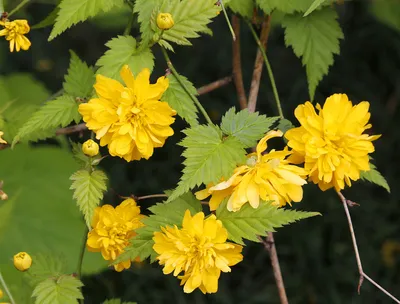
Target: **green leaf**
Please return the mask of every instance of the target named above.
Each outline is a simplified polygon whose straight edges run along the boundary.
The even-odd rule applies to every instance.
[[[58,7],[59,7],[59,11],[57,16],[56,21],[48,40],[50,41],[70,27],[91,17],[93,17],[97,14],[101,12],[106,12],[110,10],[115,6],[119,7],[124,4],[124,0],[62,0]]]
[[[186,91],[181,86],[176,78],[173,74],[169,74],[167,77],[169,80],[169,87],[163,95],[162,100],[167,102],[173,109],[177,111],[178,115],[187,121],[192,127],[198,125],[198,111],[195,105],[190,97]],[[184,76],[180,75],[180,79],[182,80],[185,85],[194,96],[198,94],[196,89],[190,81]]]
[[[60,9],[59,8],[58,6],[54,8],[54,9],[47,17],[38,23],[32,26],[31,29],[39,29],[47,27],[54,24]]]
[[[188,39],[200,37],[199,33],[204,33],[211,34],[210,29],[206,26],[211,22],[211,18],[215,18],[220,10],[220,6],[217,6],[215,0],[204,0],[200,1],[184,0],[171,0],[169,1],[164,1],[157,13],[153,13],[151,20],[153,31],[158,31],[156,24],[156,19],[158,12],[170,13],[174,20],[174,26],[170,29],[163,32],[162,36],[163,40],[170,41],[180,45],[192,45]]]
[[[7,194],[9,199],[0,203],[0,268],[15,298],[16,303],[31,303],[30,297],[32,291],[29,284],[21,279],[25,276],[16,270],[10,260],[15,253],[21,251],[26,251],[33,257],[42,253],[52,255],[59,253],[65,258],[67,270],[62,273],[71,273],[75,272],[86,226],[71,194],[69,176],[79,168],[68,149],[63,149],[41,145],[36,148],[30,148],[24,144],[19,144],[13,150],[7,149],[1,151],[1,174],[4,181],[3,189]],[[84,258],[82,270],[84,274],[97,273],[106,267],[107,263],[100,254],[86,251]]]
[[[154,232],[161,230],[161,227],[177,225],[176,226],[181,228],[184,214],[188,209],[192,215],[202,211],[202,207],[200,201],[197,200],[191,192],[187,192],[178,198],[168,202],[159,203],[148,208],[153,214],[142,220],[145,226],[135,230],[137,234],[132,240],[130,245],[125,248],[125,252],[116,259],[115,264],[128,259],[134,259],[138,256],[142,261],[151,255],[151,261],[154,261],[156,254],[153,248],[154,243],[153,238]]]
[[[153,11],[155,8],[160,6],[163,2],[163,0],[136,0],[134,6],[134,12],[138,14],[138,20],[140,24],[141,39],[142,39],[141,45],[147,45],[152,40],[154,33],[151,27],[151,19]]]
[[[73,196],[83,214],[88,228],[91,229],[91,225],[92,219],[94,213],[94,209],[98,206],[103,198],[103,194],[107,189],[106,180],[107,182],[107,177],[102,171],[98,170],[94,170],[93,172],[89,172],[86,170],[79,170],[73,174],[70,178],[73,182],[70,189],[75,190]]]
[[[40,104],[44,102],[49,96],[50,94],[43,84],[34,79],[30,74],[19,73],[17,74],[12,74],[6,77],[0,75],[0,128],[4,133],[4,139],[9,142],[11,142],[21,127],[38,108]]]
[[[370,164],[370,168],[372,168],[368,171],[361,171],[361,172],[360,176],[361,180],[368,181],[382,187],[387,190],[390,194],[390,188],[386,180],[377,169],[375,165],[371,163]]]
[[[58,126],[64,127],[68,125],[73,121],[77,123],[80,121],[81,117],[78,111],[78,105],[73,97],[67,95],[63,95],[53,100],[48,102],[32,115],[32,117],[19,129],[17,134],[13,140],[12,145],[13,146],[22,139],[31,140],[31,136],[36,139],[36,132],[46,130],[53,130]]]
[[[154,57],[150,49],[151,48],[139,49],[136,48],[136,40],[131,36],[118,36],[117,38],[113,38],[105,44],[109,49],[95,64],[100,67],[96,73],[121,81],[120,71],[124,64],[128,64],[132,72],[135,76],[144,68],[148,68],[152,71],[154,64]]]
[[[75,97],[85,98],[90,96],[92,91],[95,80],[93,69],[84,62],[80,60],[78,56],[72,51],[70,51],[71,57],[70,64],[68,72],[65,76],[65,82],[63,83],[63,87],[66,93]]]
[[[67,272],[66,260],[60,256],[53,253],[49,253],[45,254],[41,253],[32,257],[33,261],[32,265],[28,272],[24,273],[30,284],[34,286],[47,279],[51,277],[58,277]]]
[[[89,162],[88,160],[88,156],[85,155],[82,150],[82,145],[81,143],[77,143],[70,141],[72,147],[72,151],[74,158],[81,167],[85,167]]]
[[[270,14],[272,11],[277,10],[287,14],[290,14],[296,12],[304,12],[309,8],[312,3],[313,0],[260,0],[256,0],[256,2],[259,6],[266,14]]]
[[[180,195],[197,186],[211,182],[217,183],[221,177],[229,178],[238,163],[244,163],[246,152],[244,149],[244,145],[236,138],[232,136],[224,137],[220,129],[215,126],[205,125],[201,125],[193,128],[184,130],[186,136],[180,144],[187,149],[181,154],[186,158],[183,163],[184,165],[183,174],[177,187],[168,199],[173,200]]]
[[[84,299],[80,289],[83,285],[81,281],[74,277],[69,275],[65,275],[57,278],[49,278],[37,285],[33,292],[32,297],[36,297],[35,304],[78,304],[78,299]]]
[[[248,204],[243,205],[239,211],[235,212],[231,212],[227,210],[227,200],[225,200],[219,207],[216,212],[216,216],[227,230],[229,235],[229,239],[237,243],[244,245],[243,239],[247,239],[255,242],[259,242],[257,236],[265,236],[269,232],[275,232],[274,228],[278,228],[300,220],[322,214],[315,212],[308,212],[285,209],[274,206],[268,202],[262,201],[258,208],[254,209]]]
[[[252,113],[245,109],[235,114],[235,108],[233,107],[225,113],[226,114],[222,117],[221,128],[224,134],[232,136],[238,139],[246,148],[255,146],[255,145],[260,138],[271,129],[271,127],[280,117],[272,117],[268,118],[264,115],[259,115],[258,112]]]
[[[302,64],[306,66],[306,70],[308,81],[310,98],[313,100],[316,88],[322,77],[328,73],[329,67],[334,63],[334,54],[339,54],[339,39],[343,39],[343,34],[337,19],[337,14],[334,9],[327,7],[308,16],[304,18],[301,14],[287,15],[285,16],[282,24],[285,29],[285,42],[287,46],[291,45],[297,57],[302,57]]]
[[[231,0],[230,2],[226,4],[226,7],[228,7],[235,13],[247,18],[252,18],[254,9],[254,1],[252,0]]]
[[[303,17],[305,17],[312,13],[313,11],[317,9],[321,6],[326,2],[328,1],[326,0],[314,0],[313,2],[304,14]]]
[[[381,22],[394,29],[400,32],[400,17],[399,19],[400,11],[400,0],[393,0],[389,1],[369,1],[369,10],[374,17]]]

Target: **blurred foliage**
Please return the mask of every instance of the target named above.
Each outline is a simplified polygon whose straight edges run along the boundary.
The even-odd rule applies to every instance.
[[[346,197],[362,205],[351,210],[365,272],[399,298],[399,287],[400,256],[398,248],[400,231],[400,190],[395,186],[400,182],[398,153],[400,145],[399,121],[400,81],[400,4],[398,0],[347,1],[337,7],[345,39],[340,42],[340,56],[335,56],[335,62],[316,90],[315,100],[322,103],[331,93],[344,92],[355,102],[367,99],[371,104],[373,134],[384,134],[375,144],[374,162],[391,186],[392,194],[371,184],[360,182],[344,192]],[[32,148],[22,145],[1,152],[0,178],[5,180],[4,191],[11,197],[7,204],[0,202],[0,210],[6,208],[12,215],[12,221],[0,221],[0,266],[10,283],[21,281],[23,275],[12,270],[10,260],[15,252],[22,250],[37,253],[45,248],[61,253],[75,271],[84,225],[72,197],[68,178],[77,168],[70,154],[66,153],[67,141],[61,136],[58,142],[51,141]],[[306,185],[303,201],[295,206],[301,206],[301,210],[318,211],[323,215],[280,229],[275,238],[290,303],[390,303],[389,299],[372,285],[365,281],[361,289],[361,295],[357,295],[358,272],[344,211],[334,191],[320,192],[314,185]],[[94,65],[107,49],[105,43],[123,32],[129,13],[124,7],[74,27],[51,41],[47,41],[51,29],[32,30],[29,34],[33,47],[26,53],[8,53],[8,44],[3,38],[0,42],[0,107],[4,106],[3,100],[7,93],[13,98],[30,101],[17,114],[3,117],[17,123],[31,108],[44,102],[51,94],[59,90],[68,67],[71,49],[90,65]],[[222,275],[218,294],[204,296],[200,291],[185,295],[176,278],[163,275],[159,266],[137,263],[128,271],[121,273],[108,270],[83,277],[85,302],[97,304],[113,298],[140,303],[165,303],[172,300],[177,303],[279,303],[268,255],[260,244],[251,244],[245,248],[243,262],[234,267],[232,273]],[[157,149],[150,161],[128,163],[116,158],[107,158],[101,163],[110,181],[110,190],[105,196],[105,202],[115,204],[120,202],[119,195],[144,195],[158,193],[175,186],[181,174],[180,155],[182,148],[175,144],[183,138],[180,131],[187,124],[179,119],[174,125],[175,135],[169,139],[163,149]],[[176,67],[198,87],[231,74],[231,37],[222,16],[210,25],[215,35],[193,40],[194,48],[176,47],[176,55],[171,57]],[[308,99],[306,73],[291,49],[285,47],[283,29],[275,22],[268,43],[268,53],[276,79],[285,115],[292,122],[294,106]],[[217,123],[230,107],[237,105],[235,87],[231,84],[198,98]],[[256,50],[250,31],[242,24],[242,57],[245,85],[249,89]],[[55,0],[39,0],[14,16],[28,19],[31,25],[41,22],[54,8]],[[277,115],[267,73],[263,74],[257,110],[270,116]],[[100,255],[87,253],[84,264],[89,272],[100,269]],[[153,80],[162,75],[167,67],[156,47],[155,69],[152,76]],[[50,248],[53,238],[63,238],[63,248]],[[23,77],[22,85],[14,86],[13,77]],[[13,291],[22,299],[25,295],[26,288]],[[145,208],[156,201],[143,200],[139,203]],[[132,36],[140,35],[138,25],[133,25]],[[20,1],[7,0],[8,5],[14,8]],[[42,178],[52,179],[51,185],[41,182]],[[79,134],[73,134],[73,140],[82,140]],[[86,139],[91,135],[87,132],[82,135]],[[29,216],[31,221],[20,221]],[[16,71],[25,74],[10,75]],[[64,229],[52,229],[60,225]],[[42,92],[33,94],[32,89]]]

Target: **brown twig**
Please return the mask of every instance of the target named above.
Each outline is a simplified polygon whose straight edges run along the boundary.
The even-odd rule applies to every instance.
[[[70,134],[83,131],[87,129],[85,122],[80,124],[71,126],[63,128],[61,128],[56,131],[56,135],[61,135]]]
[[[236,36],[236,40],[234,40],[232,45],[233,57],[232,61],[233,69],[233,78],[237,93],[239,102],[241,109],[245,109],[247,106],[247,100],[243,82],[243,78],[241,64],[240,41],[240,18],[234,15],[232,17],[232,25],[234,32]]]
[[[259,90],[260,82],[261,77],[264,64],[264,59],[262,53],[260,49],[258,49],[257,52],[254,67],[250,90],[249,94],[248,103],[248,110],[254,112],[255,110],[256,104]],[[263,48],[266,49],[266,46],[270,30],[271,18],[268,14],[265,18],[262,24],[262,28],[260,36],[260,41]]]
[[[337,193],[343,205],[346,215],[348,222],[350,232],[354,249],[356,259],[359,273],[358,294],[360,294],[360,289],[365,278],[393,300],[397,303],[400,303],[400,301],[382,287],[367,275],[365,273],[362,266],[361,259],[359,253],[357,242],[353,226],[351,217],[348,206],[353,206],[354,202],[347,200],[341,192],[337,190]]]
[[[137,197],[136,196],[136,200],[141,200],[155,198],[166,198],[169,196],[165,194],[151,194],[153,195],[148,195]]]
[[[206,94],[210,92],[228,84],[232,81],[232,76],[228,76],[221,79],[215,81],[199,88],[200,89],[197,89],[198,94],[201,95]]]

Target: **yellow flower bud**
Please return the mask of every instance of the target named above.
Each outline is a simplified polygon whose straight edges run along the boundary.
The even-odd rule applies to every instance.
[[[99,152],[99,145],[94,141],[90,139],[85,142],[84,142],[82,146],[82,150],[84,154],[91,157],[96,156]]]
[[[174,21],[171,14],[167,13],[159,13],[157,17],[157,27],[163,30],[167,30],[173,27],[174,25]]]
[[[0,289],[0,297],[1,299],[4,295],[3,291]]]
[[[22,272],[27,270],[31,267],[32,263],[32,259],[28,253],[24,252],[17,253],[19,254],[14,255],[14,264],[15,268]]]

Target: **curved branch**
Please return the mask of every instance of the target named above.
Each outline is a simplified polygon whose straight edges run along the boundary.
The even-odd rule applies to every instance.
[[[247,100],[243,82],[243,78],[241,65],[240,42],[240,18],[234,15],[232,17],[232,25],[236,38],[237,39],[233,41],[232,46],[233,55],[232,59],[233,73],[233,78],[237,93],[240,106],[241,109],[245,109],[247,106]]]

